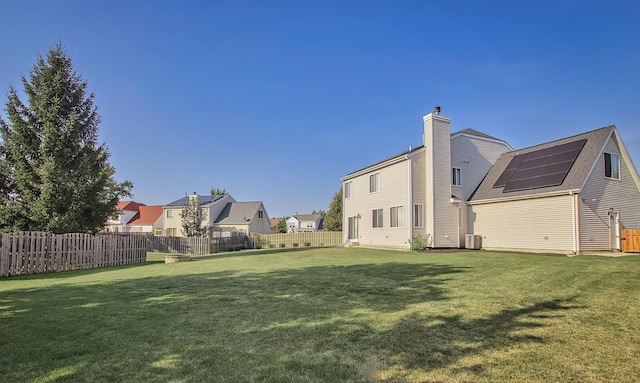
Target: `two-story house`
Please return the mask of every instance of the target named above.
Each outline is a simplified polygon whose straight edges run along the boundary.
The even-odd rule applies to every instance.
[[[164,225],[163,234],[167,236],[184,236],[182,229],[182,212],[186,207],[190,199],[197,199],[203,214],[202,226],[208,229],[219,233],[223,236],[230,236],[240,234],[249,235],[253,233],[269,234],[271,230],[267,213],[262,202],[237,202],[231,195],[194,195],[186,196],[163,206]]]
[[[440,114],[440,107],[424,117],[423,144],[419,146],[349,174],[342,178],[344,195],[343,208],[344,242],[358,244],[407,248],[409,240],[419,233],[429,237],[433,248],[464,247],[468,235],[481,238],[483,248],[553,251],[577,253],[587,250],[615,250],[620,248],[620,227],[640,228],[640,178],[614,126],[516,151],[505,141],[471,129],[451,133],[451,119]]]
[[[319,231],[323,229],[323,219],[322,215],[318,214],[295,214],[286,220],[287,231],[290,233],[297,232],[312,232]]]

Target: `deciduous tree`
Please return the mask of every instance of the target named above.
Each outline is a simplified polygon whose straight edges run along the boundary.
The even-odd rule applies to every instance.
[[[60,44],[50,48],[46,57],[39,56],[29,73],[29,77],[21,76],[27,103],[23,103],[14,87],[10,86],[5,106],[6,120],[0,116],[0,190],[0,231],[39,230],[57,233],[78,232],[94,232],[103,228],[107,219],[116,213],[116,204],[121,197],[130,196],[132,185],[129,181],[119,183],[114,180],[115,169],[109,164],[109,153],[105,144],[98,144],[98,128],[100,121],[93,93],[87,94],[87,84],[74,67],[72,61]]]

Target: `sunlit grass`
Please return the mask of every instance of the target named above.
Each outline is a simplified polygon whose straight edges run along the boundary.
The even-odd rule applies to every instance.
[[[267,250],[192,257],[190,262],[164,264],[162,254],[150,253],[146,264],[142,265],[0,279],[0,377],[7,382],[149,381],[172,382],[363,382],[371,381],[448,382],[540,381],[633,382],[640,374],[637,361],[640,354],[640,281],[640,257],[606,258],[584,256],[571,258],[483,252],[439,253],[416,253],[346,248]]]

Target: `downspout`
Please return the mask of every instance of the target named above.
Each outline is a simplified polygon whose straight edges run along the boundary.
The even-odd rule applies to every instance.
[[[579,210],[580,212],[579,198],[579,194],[571,192],[572,199],[573,199],[572,203],[573,235],[573,240],[574,254],[581,254],[580,231],[580,217]]]
[[[408,208],[409,212],[408,216],[410,218],[408,223],[409,229],[409,240],[413,240],[413,224],[414,220],[413,213],[414,215],[413,202],[413,193],[412,170],[412,157],[409,153],[408,158],[408,198],[409,204]],[[411,249],[411,245],[412,244],[408,243],[408,248]]]

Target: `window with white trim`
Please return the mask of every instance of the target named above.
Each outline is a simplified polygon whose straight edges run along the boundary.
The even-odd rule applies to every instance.
[[[345,182],[344,191],[344,198],[351,198],[352,196],[352,181],[348,181],[350,182]]]
[[[452,168],[452,185],[457,186],[461,186],[461,169],[459,168],[454,168],[456,167]]]
[[[371,174],[369,178],[370,193],[379,192],[380,190],[380,174],[379,172],[377,173]]]
[[[383,209],[376,209],[372,210],[372,228],[382,228],[383,226]]]
[[[390,207],[390,227],[403,227],[404,222],[404,219],[403,206],[398,206],[394,207]]]
[[[414,218],[413,216],[414,222],[414,227],[418,228],[422,228],[423,226],[423,205],[421,204],[414,204]]]
[[[619,156],[615,154],[611,153],[606,153],[605,151],[604,156],[604,177],[609,178],[620,180],[620,165]]]
[[[173,216],[173,210],[169,210],[171,209],[167,210],[166,211],[166,217],[168,218],[172,218]]]

